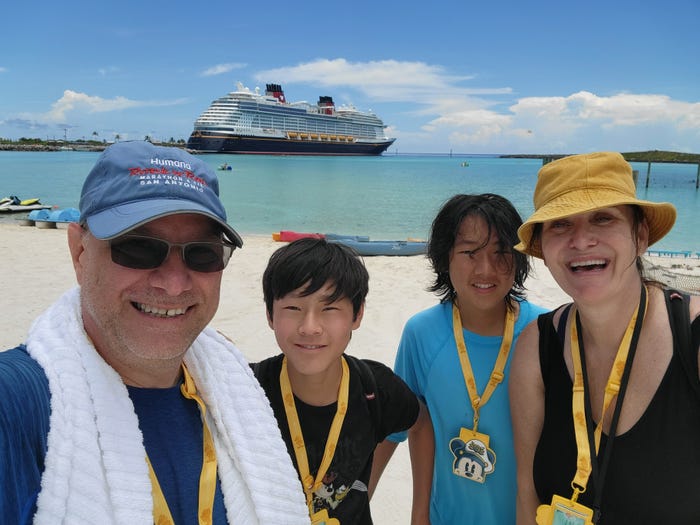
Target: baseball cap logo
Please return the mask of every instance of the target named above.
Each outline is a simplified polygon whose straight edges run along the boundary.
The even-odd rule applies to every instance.
[[[161,159],[157,157],[150,159],[150,163],[163,166],[170,166],[190,170],[191,172],[192,168],[189,163],[181,161],[166,159]]]
[[[165,167],[155,168],[132,167],[128,169],[129,176],[134,177],[138,177],[142,184],[157,184],[162,181],[166,184],[175,184],[188,187],[194,187],[201,191],[208,185],[205,179],[196,175],[192,171],[184,170],[170,169]]]

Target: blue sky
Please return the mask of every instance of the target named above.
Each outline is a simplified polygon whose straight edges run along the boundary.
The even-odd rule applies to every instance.
[[[699,0],[615,0],[576,2],[454,0],[412,3],[391,0],[226,2],[118,1],[67,1],[12,2],[3,8],[0,62],[0,137],[78,138],[120,139],[187,139],[197,116],[215,99],[234,89],[238,80],[251,89],[270,83],[281,83],[288,101],[317,101],[320,94],[377,114],[387,125],[388,135],[397,139],[390,153],[575,153],[598,150],[636,151],[654,149],[700,153],[700,41],[697,34],[700,11]]]

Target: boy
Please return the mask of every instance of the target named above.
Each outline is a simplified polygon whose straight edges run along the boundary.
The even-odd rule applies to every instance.
[[[430,419],[422,405],[402,380],[383,364],[344,355],[353,331],[359,327],[362,319],[369,278],[367,270],[357,254],[345,245],[304,237],[273,252],[263,276],[263,289],[269,326],[273,329],[282,354],[253,365],[256,376],[267,393],[291,457],[302,481],[313,524],[371,524],[368,488],[374,449],[388,434],[405,429],[433,439]],[[414,513],[426,512],[431,479],[422,479],[423,494],[414,499]]]

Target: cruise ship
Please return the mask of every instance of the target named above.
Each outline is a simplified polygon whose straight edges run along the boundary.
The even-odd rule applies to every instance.
[[[386,136],[384,123],[372,112],[362,112],[350,106],[335,106],[332,97],[320,96],[316,105],[305,102],[287,102],[281,86],[277,84],[267,84],[265,94],[260,94],[258,87],[254,92],[239,83],[235,91],[213,101],[195,122],[193,130],[186,147],[194,152],[207,153],[270,154],[293,155],[379,155],[388,149],[395,140]]]

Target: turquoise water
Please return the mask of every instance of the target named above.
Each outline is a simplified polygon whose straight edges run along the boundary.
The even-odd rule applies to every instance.
[[[283,229],[310,232],[328,232],[368,235],[375,239],[427,238],[432,218],[445,200],[455,193],[499,193],[510,199],[524,217],[532,212],[532,193],[541,161],[533,159],[503,159],[492,157],[383,156],[379,157],[306,157],[227,155],[207,155],[202,158],[215,168],[225,162],[233,166],[233,171],[219,171],[221,194],[231,222],[240,232],[250,234],[269,234]],[[77,207],[82,182],[97,158],[98,153],[67,151],[34,153],[20,152],[0,152],[0,196],[16,195],[23,199],[39,197],[43,203],[64,207]],[[633,163],[633,168],[639,171],[640,185],[638,196],[643,199],[672,202],[678,208],[678,219],[671,233],[654,246],[659,249],[700,251],[700,191],[695,189],[697,165],[653,164],[649,188],[644,187],[647,170],[646,163]],[[0,217],[4,221],[17,219],[17,215]],[[469,167],[460,166],[467,159]]]

